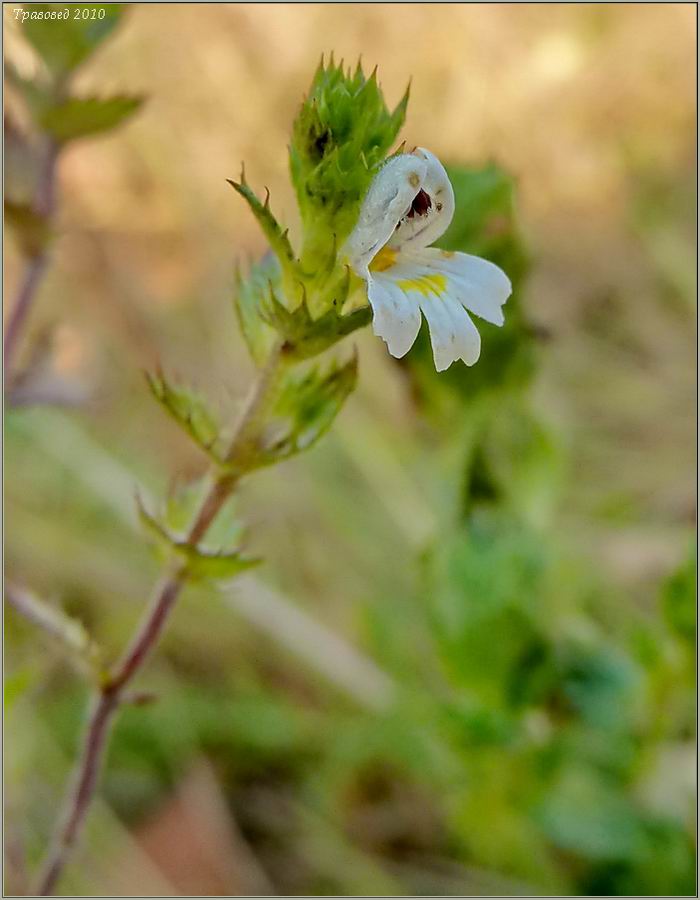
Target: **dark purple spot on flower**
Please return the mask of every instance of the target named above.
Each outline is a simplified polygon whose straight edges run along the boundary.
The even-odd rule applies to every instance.
[[[407,217],[412,218],[416,215],[421,216],[425,215],[431,207],[432,203],[429,195],[425,191],[421,189],[413,200],[410,210],[408,212]]]

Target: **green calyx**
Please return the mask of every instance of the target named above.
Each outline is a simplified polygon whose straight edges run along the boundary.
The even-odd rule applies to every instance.
[[[330,278],[324,296],[327,300],[325,311],[315,318],[311,315],[305,285],[301,282],[302,302],[292,311],[284,301],[284,279],[282,267],[272,254],[268,254],[259,264],[253,265],[246,278],[237,273],[235,307],[241,330],[253,360],[259,365],[263,364],[274,344],[281,339],[283,354],[291,360],[304,360],[320,354],[351,332],[369,323],[372,313],[367,305],[346,314],[341,313],[355,285],[347,269],[341,268]]]

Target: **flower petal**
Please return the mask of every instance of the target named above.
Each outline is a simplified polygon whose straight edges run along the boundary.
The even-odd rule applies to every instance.
[[[438,372],[446,370],[455,360],[462,359],[469,367],[479,359],[481,343],[479,333],[467,312],[456,299],[448,294],[440,296],[433,294],[421,297],[420,306],[428,322],[435,366]]]
[[[386,342],[391,355],[397,358],[403,357],[413,345],[420,329],[421,319],[419,306],[417,302],[411,299],[394,284],[391,279],[380,276],[376,276],[368,280],[368,297],[373,310],[373,331]]]
[[[357,274],[366,278],[368,265],[376,254],[391,238],[401,217],[407,212],[420,189],[427,172],[427,164],[425,160],[411,154],[402,154],[388,160],[375,177],[363,201],[357,223],[341,251]]]
[[[450,286],[450,293],[457,298],[465,308],[491,323],[500,326],[504,323],[504,316],[501,308],[512,292],[512,287],[509,279],[499,267],[487,260],[460,252],[451,253],[433,248],[424,248],[419,250],[407,249],[401,251],[399,258],[402,263],[413,268],[445,276]]]
[[[392,281],[391,296],[403,295],[413,308],[420,308],[428,322],[436,369],[441,372],[457,359],[463,359],[467,365],[473,365],[480,356],[480,339],[477,329],[456,294],[446,275],[406,261],[404,254],[399,253],[395,264],[376,276],[385,290]]]

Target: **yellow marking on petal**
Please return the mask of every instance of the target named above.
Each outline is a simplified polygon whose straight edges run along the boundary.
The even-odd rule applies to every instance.
[[[455,256],[455,252],[454,251],[450,251],[442,250],[441,252],[441,256],[446,259],[449,259],[454,257]]]
[[[413,279],[404,279],[396,282],[398,287],[404,291],[415,290],[427,297],[433,294],[440,296],[446,292],[447,288],[447,276],[438,273],[421,275]]]
[[[411,187],[417,188],[420,184],[420,178],[417,173],[413,172],[408,176],[408,181]]]
[[[390,268],[395,264],[398,252],[388,247],[383,247],[376,255],[373,259],[369,267],[371,271],[382,272]]]

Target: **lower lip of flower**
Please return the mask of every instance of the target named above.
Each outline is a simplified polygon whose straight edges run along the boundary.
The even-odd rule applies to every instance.
[[[445,275],[437,273],[420,275],[414,279],[404,279],[396,282],[397,286],[403,291],[414,290],[426,297],[433,295],[440,297],[446,292],[447,286],[447,280]]]

